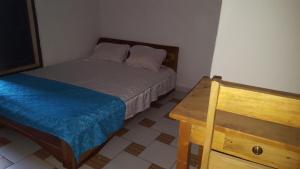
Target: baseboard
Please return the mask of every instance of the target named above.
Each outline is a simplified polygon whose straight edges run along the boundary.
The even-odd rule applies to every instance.
[[[192,89],[187,87],[181,86],[176,86],[176,89],[174,90],[182,92],[187,93]]]

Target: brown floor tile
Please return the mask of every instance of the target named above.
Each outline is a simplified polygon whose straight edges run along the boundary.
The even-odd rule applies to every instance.
[[[48,153],[49,152],[44,149],[41,149],[37,151],[34,153],[34,155],[43,160],[48,159],[46,158],[50,157],[50,154]]]
[[[147,169],[164,169],[164,168],[159,166],[155,164],[151,164],[149,168]]]
[[[127,128],[124,128],[120,129],[117,133],[116,131],[116,135],[120,137],[127,133],[129,130]]]
[[[162,106],[163,105],[158,102],[152,102],[151,105],[151,107],[156,108],[161,108]]]
[[[147,118],[144,119],[138,123],[141,125],[148,128],[152,127],[156,122],[156,121],[151,120]]]
[[[86,162],[85,164],[95,169],[100,169],[102,168],[112,160],[102,155],[98,154],[96,155]]]
[[[170,145],[168,144],[172,144],[170,143],[176,138],[173,136],[165,133],[161,133],[156,139],[157,141]]]
[[[11,141],[3,137],[0,137],[0,147],[6,145],[10,143]]]
[[[173,98],[168,101],[175,103],[178,103],[182,101],[182,99]]]
[[[136,143],[131,143],[130,145],[125,148],[125,151],[135,156],[137,156],[144,151],[145,147],[142,145],[140,145]]]

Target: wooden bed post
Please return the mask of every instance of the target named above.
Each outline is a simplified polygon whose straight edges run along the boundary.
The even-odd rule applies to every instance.
[[[61,143],[64,162],[63,163],[64,167],[66,167],[68,169],[77,169],[77,165],[74,155],[73,151],[71,149],[68,144],[63,141]]]

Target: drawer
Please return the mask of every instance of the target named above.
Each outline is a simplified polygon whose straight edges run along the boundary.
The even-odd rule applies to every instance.
[[[209,168],[210,169],[273,169],[270,167],[264,166],[259,164],[248,161],[234,157],[224,154],[218,152],[212,151],[210,155]]]
[[[283,143],[278,143],[274,141],[270,142],[269,140],[254,136],[243,133],[243,134],[235,132],[226,132],[222,151],[233,155],[239,157],[252,161],[259,163],[277,168],[296,169],[300,169],[300,152],[295,152],[289,148],[285,147]]]

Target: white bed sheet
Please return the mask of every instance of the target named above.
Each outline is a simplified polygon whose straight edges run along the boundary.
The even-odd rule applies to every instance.
[[[156,72],[141,68],[137,68],[129,66],[124,63],[119,63],[101,60],[98,58],[94,58],[90,57],[90,58],[76,60],[60,64],[47,67],[26,72],[26,74],[72,84],[119,97],[126,103],[126,119],[133,117],[136,114],[150,107],[151,102],[157,100],[159,96],[167,93],[175,88],[176,80],[176,73],[171,69],[167,67],[162,67],[160,71]]]

